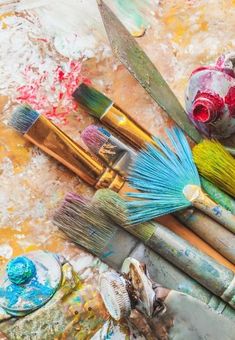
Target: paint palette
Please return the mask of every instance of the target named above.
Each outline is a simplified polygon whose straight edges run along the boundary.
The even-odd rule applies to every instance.
[[[35,251],[22,256],[19,256],[9,261],[0,277],[0,305],[5,311],[11,315],[24,315],[40,307],[48,301],[59,287],[61,280],[61,266],[58,258],[54,254],[42,251]]]

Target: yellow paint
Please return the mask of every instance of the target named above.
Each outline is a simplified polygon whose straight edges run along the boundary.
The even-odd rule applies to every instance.
[[[5,18],[15,15],[15,13],[11,12],[7,12],[9,13],[4,13],[0,15],[0,20],[2,24],[2,25],[1,29],[6,29],[8,26],[6,22],[5,23]]]
[[[206,19],[206,15],[207,13],[206,8],[206,4],[192,8],[189,16],[188,12],[184,6],[180,3],[176,5],[173,2],[173,6],[167,9],[163,16],[162,20],[165,25],[165,30],[173,35],[171,40],[178,44],[182,47],[188,46],[191,40],[197,32],[202,32],[208,30],[208,23]],[[192,19],[195,14],[195,20]]]

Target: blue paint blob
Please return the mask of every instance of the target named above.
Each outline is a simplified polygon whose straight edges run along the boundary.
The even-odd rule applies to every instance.
[[[19,299],[24,302],[21,309],[33,309],[38,307],[46,302],[54,292],[54,288],[51,288],[49,284],[40,284],[35,276],[28,285],[20,285],[12,283],[5,289],[0,288],[0,298],[5,298],[8,302],[7,308],[13,308],[19,301]]]
[[[20,256],[13,259],[8,263],[7,268],[7,274],[10,281],[14,284],[18,285],[26,283],[30,281],[36,274],[36,268],[34,264],[31,260],[26,257],[22,256]]]

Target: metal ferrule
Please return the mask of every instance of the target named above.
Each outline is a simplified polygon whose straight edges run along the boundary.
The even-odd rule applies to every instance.
[[[125,177],[127,176],[129,166],[135,158],[136,154],[133,150],[133,149],[123,143],[118,139],[112,136],[110,136],[106,143],[105,143],[99,151],[99,157],[103,160],[104,160],[107,165],[111,167],[115,170],[120,174]]]
[[[28,140],[54,158],[71,170],[87,183],[92,186],[101,187],[110,187],[118,191],[124,183],[124,179],[123,179],[111,169],[107,168],[101,163],[95,159],[80,146],[76,143],[55,125],[42,115],[38,119],[32,126],[28,132],[24,135]]]
[[[120,109],[116,105],[112,105],[103,115],[100,120],[112,129],[116,131],[124,138],[130,143],[131,143],[133,147],[138,148],[138,149],[142,147],[147,143],[154,144],[152,137],[144,128],[139,125],[126,113]]]

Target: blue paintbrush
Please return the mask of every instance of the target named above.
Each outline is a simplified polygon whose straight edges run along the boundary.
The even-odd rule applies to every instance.
[[[159,150],[151,144],[147,144],[145,149],[140,151],[131,167],[129,179],[130,185],[135,189],[139,190],[139,192],[131,192],[127,196],[138,199],[127,203],[129,223],[139,223],[192,206],[196,207],[219,222],[233,232],[235,232],[235,216],[228,211],[211,200],[202,190],[199,175],[196,167],[193,161],[191,150],[186,138],[183,133],[179,128],[174,128],[168,131],[168,136],[174,149],[170,149],[166,142],[157,138],[153,138],[159,147]]]

